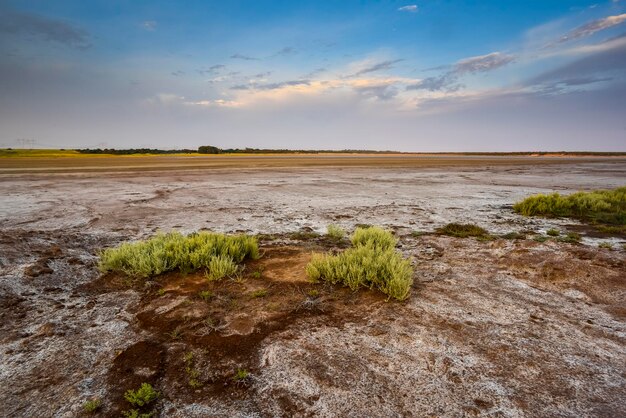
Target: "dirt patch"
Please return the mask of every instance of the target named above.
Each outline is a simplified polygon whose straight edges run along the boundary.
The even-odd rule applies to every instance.
[[[249,389],[250,379],[259,373],[259,353],[264,341],[271,336],[281,333],[298,323],[305,324],[313,317],[323,316],[326,326],[339,326],[358,317],[348,308],[353,305],[384,303],[384,297],[373,292],[352,293],[348,290],[309,282],[304,271],[313,250],[322,248],[309,246],[273,246],[261,248],[264,257],[246,263],[239,277],[217,281],[208,281],[201,272],[190,274],[168,273],[148,281],[131,281],[121,276],[110,274],[81,289],[87,293],[100,286],[101,291],[114,291],[128,285],[142,292],[143,296],[131,312],[135,317],[139,333],[149,337],[134,344],[117,354],[108,375],[108,382],[112,389],[111,406],[102,411],[108,414],[117,414],[129,407],[123,396],[126,390],[139,387],[143,382],[148,382],[162,390],[163,396],[193,402],[227,397],[248,398],[254,393]],[[245,379],[236,377],[239,370],[250,374]]]

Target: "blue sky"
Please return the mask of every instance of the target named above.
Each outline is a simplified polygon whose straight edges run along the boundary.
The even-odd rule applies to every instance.
[[[434,0],[412,1],[0,1],[0,146],[31,144],[40,147],[125,147],[194,148],[205,143],[222,147],[391,149],[410,151],[626,150],[626,0],[584,1],[472,1]]]

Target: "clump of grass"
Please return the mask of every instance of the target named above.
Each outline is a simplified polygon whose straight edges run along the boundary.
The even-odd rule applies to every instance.
[[[327,226],[327,230],[326,237],[327,237],[333,240],[338,241],[342,240],[345,236],[346,233],[345,230],[338,226],[333,224]]]
[[[558,238],[558,241],[562,242],[575,244],[580,242],[581,241],[581,237],[578,233],[570,232],[566,234],[566,236]]]
[[[167,335],[173,340],[177,340],[181,338],[183,333],[183,331],[182,327],[178,326],[175,329],[170,332],[165,335]]]
[[[601,224],[626,225],[626,186],[611,190],[599,190],[588,192],[579,192],[565,196],[555,193],[546,195],[542,194],[531,196],[515,204],[512,208],[517,212],[526,216],[570,217]]]
[[[222,278],[235,275],[237,272],[239,267],[238,266],[233,259],[225,255],[221,255],[219,256],[215,256],[210,259],[208,263],[207,269],[205,272],[205,277],[209,280],[218,280]]]
[[[138,409],[132,409],[127,411],[123,411],[122,414],[125,418],[150,418],[154,416],[154,412],[141,413]]]
[[[201,299],[207,302],[214,297],[214,293],[211,291],[209,290],[199,291],[198,295]]]
[[[546,234],[550,236],[555,237],[560,235],[560,231],[556,229],[550,229],[546,231]]]
[[[426,234],[426,232],[422,231],[415,230],[410,232],[411,236],[415,238],[418,238]]]
[[[601,232],[608,234],[612,234],[619,235],[623,234],[626,235],[626,225],[598,225],[596,228]]]
[[[374,249],[382,250],[393,249],[397,243],[397,239],[393,236],[391,232],[376,226],[365,228],[357,228],[351,238],[351,242],[354,247],[366,246],[371,247]]]
[[[147,405],[153,402],[160,396],[159,392],[155,391],[153,387],[148,383],[143,382],[139,389],[135,390],[129,390],[125,392],[124,398],[130,403],[134,406],[138,407],[142,407]]]
[[[450,223],[442,227],[437,229],[436,233],[443,235],[445,235],[462,238],[472,237],[481,238],[485,238],[489,236],[488,232],[484,229],[476,225],[470,224],[466,224]]]
[[[191,352],[186,352],[183,358],[185,366],[185,370],[189,378],[188,384],[191,388],[196,389],[202,386],[202,384],[199,379],[200,372],[195,368],[194,361],[194,354]]]
[[[511,232],[509,233],[508,233],[501,235],[501,238],[505,239],[514,240],[522,240],[526,238],[525,234],[520,233],[516,232]]]
[[[251,377],[251,376],[250,372],[245,369],[237,369],[236,374],[232,377],[232,381],[238,386],[246,386],[250,383]]]
[[[599,248],[607,249],[609,250],[613,250],[613,245],[609,242],[602,242],[599,244]]]
[[[248,258],[255,259],[259,257],[258,243],[255,237],[243,235],[229,236],[222,234],[202,231],[185,236],[178,232],[160,233],[148,240],[131,243],[124,243],[117,247],[104,250],[100,255],[99,269],[103,272],[113,271],[120,272],[132,277],[149,277],[177,269],[183,272],[205,269],[210,279],[217,279],[233,274],[237,271],[237,264]]]
[[[399,300],[404,300],[408,296],[413,280],[413,270],[409,261],[402,258],[401,254],[393,250],[397,241],[390,232],[377,227],[367,228],[368,229],[358,228],[352,238],[353,247],[337,255],[314,254],[311,261],[307,266],[307,274],[312,281],[324,280],[334,284],[340,283],[355,290],[361,287],[376,288],[389,296]]]
[[[253,298],[261,298],[267,296],[268,292],[267,289],[258,289],[260,290],[256,290],[250,293],[250,296]]]
[[[91,399],[93,400],[86,401],[83,405],[83,409],[86,413],[91,414],[95,413],[95,412],[101,408],[102,402],[100,399]]]

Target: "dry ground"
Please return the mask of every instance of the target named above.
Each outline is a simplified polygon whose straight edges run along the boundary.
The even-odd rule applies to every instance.
[[[197,169],[131,172],[115,168],[96,174],[89,169],[57,174],[1,174],[0,188],[0,417],[81,416],[84,401],[97,397],[104,402],[99,416],[115,416],[128,407],[122,393],[146,380],[162,393],[155,407],[160,417],[248,416],[626,416],[626,253],[616,244],[612,251],[595,246],[609,238],[585,238],[583,245],[503,239],[488,242],[431,235],[413,236],[414,229],[429,232],[449,221],[472,221],[496,233],[573,228],[568,221],[519,218],[509,205],[526,194],[550,190],[571,190],[624,185],[626,162],[620,159],[520,162],[516,159],[480,164],[471,159],[448,165],[368,166],[370,159],[354,166]],[[230,232],[262,233],[263,258],[247,264],[241,279],[209,283],[199,274],[168,274],[146,282],[96,272],[97,253],[101,248],[173,228],[190,231],[204,228]],[[372,291],[356,291],[306,282],[304,268],[312,251],[338,251],[348,244],[307,236],[333,222],[350,229],[360,223],[379,224],[394,230],[400,239],[400,250],[415,263],[415,285],[407,302],[393,302]],[[251,374],[241,381],[232,379],[239,369]]]

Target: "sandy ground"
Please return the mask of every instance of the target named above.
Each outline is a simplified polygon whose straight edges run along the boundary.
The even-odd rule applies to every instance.
[[[486,242],[429,235],[413,237],[411,231],[430,231],[449,222],[473,222],[494,233],[581,229],[572,221],[523,218],[513,213],[510,205],[530,193],[618,187],[626,180],[626,159],[519,159],[410,161],[397,164],[382,160],[358,160],[308,163],[296,168],[271,160],[238,160],[236,167],[181,165],[168,156],[167,167],[86,167],[49,162],[38,168],[35,163],[0,168],[0,416],[79,416],[85,399],[103,399],[102,416],[117,416],[124,407],[123,392],[147,380],[163,393],[156,407],[159,416],[607,416],[626,416],[626,265],[620,238],[585,236],[582,245],[502,239]],[[170,229],[274,234],[261,242],[267,256],[247,267],[244,281],[227,281],[210,289],[216,297],[207,303],[196,295],[208,286],[201,276],[166,276],[146,287],[117,276],[101,277],[95,266],[100,248]],[[331,222],[351,230],[358,224],[378,224],[393,230],[400,238],[400,250],[414,261],[416,284],[407,302],[389,302],[373,291],[352,292],[309,284],[302,272],[312,251],[336,250],[344,245],[319,239],[293,240],[289,232],[322,231]],[[190,388],[183,358],[192,352],[202,387]],[[244,384],[234,384],[231,376],[240,367],[252,372]],[[268,289],[268,295],[258,299],[249,296],[257,289]],[[614,243],[615,251],[596,247],[603,241]]]

